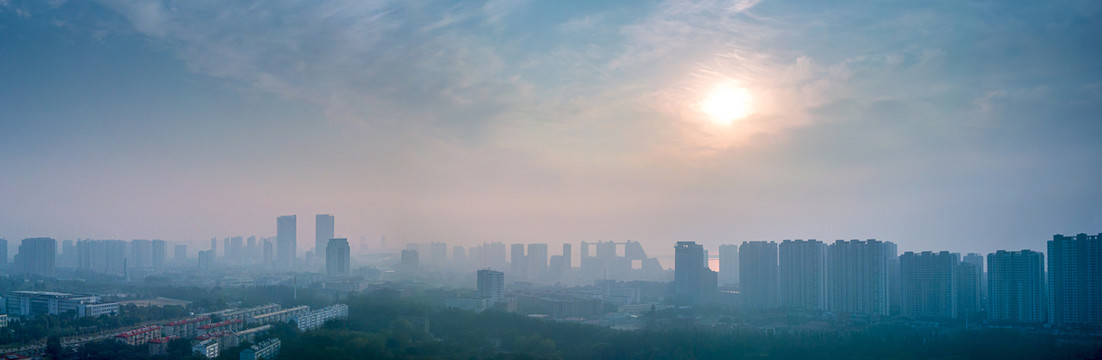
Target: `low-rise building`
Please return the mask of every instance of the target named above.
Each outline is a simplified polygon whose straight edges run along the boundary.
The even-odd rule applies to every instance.
[[[468,311],[481,312],[486,310],[488,306],[488,299],[484,298],[480,299],[462,298],[450,298],[445,300],[445,305],[447,308],[451,308]]]
[[[201,341],[193,346],[192,349],[193,353],[197,353],[207,358],[215,358],[219,356],[219,343],[215,340],[211,339],[207,339]]]
[[[165,336],[163,337],[157,338],[149,340],[149,353],[151,356],[162,355],[166,354],[167,352],[168,343],[179,338],[178,336]]]
[[[348,306],[345,304],[335,304],[324,308],[306,312],[295,319],[298,327],[300,331],[306,331],[315,329],[321,326],[326,322],[333,319],[346,318],[348,315]]]
[[[100,303],[98,297],[94,295],[39,291],[14,291],[4,298],[5,312],[9,315],[28,317],[39,315],[55,315],[64,314],[71,311],[78,317],[118,314],[119,308],[118,303]]]
[[[141,345],[146,343],[153,339],[160,338],[161,336],[161,326],[157,325],[153,325],[127,331],[114,336],[115,340],[132,346]]]
[[[251,328],[236,332],[235,335],[237,339],[235,340],[239,343],[244,342],[254,342],[257,337],[267,333],[272,327],[271,325],[262,325],[260,326]]]
[[[310,311],[309,306],[299,306],[297,307],[291,308],[269,313],[253,316],[249,322],[250,323],[263,324],[267,324],[279,322],[287,322],[300,316]]]
[[[278,357],[281,345],[281,341],[277,338],[270,338],[240,352],[240,360],[252,360],[265,359],[269,360]]]
[[[211,318],[208,316],[199,316],[199,317],[177,320],[165,324],[163,328],[163,334],[170,336],[177,336],[183,338],[191,338],[199,335],[198,330],[199,327],[210,323]]]
[[[240,319],[234,319],[230,320],[226,320],[215,323],[210,323],[197,327],[198,335],[203,335],[214,332],[225,331],[237,331],[243,328],[244,322]]]

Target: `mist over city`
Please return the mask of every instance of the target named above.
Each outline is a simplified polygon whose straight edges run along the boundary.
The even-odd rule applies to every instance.
[[[893,2],[741,0],[551,1],[315,0],[221,2],[166,0],[0,0],[0,359],[688,359],[1017,358],[1102,359],[1102,136],[1102,3],[1090,0]]]

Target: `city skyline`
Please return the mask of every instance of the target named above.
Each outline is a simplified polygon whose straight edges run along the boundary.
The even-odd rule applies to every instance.
[[[631,239],[657,251],[673,241],[695,241],[709,247],[746,240],[877,238],[895,242],[904,250],[985,251],[1040,248],[1050,235],[1102,230],[1100,175],[1102,79],[1097,60],[1102,44],[1099,5],[1073,0],[1012,5],[986,2],[906,3],[870,7],[866,2],[666,1],[559,4],[501,0],[470,2],[363,2],[347,0],[245,4],[167,2],[0,0],[0,114],[0,236],[10,240],[35,237],[195,241],[234,234],[268,236],[273,215],[301,214],[299,254],[311,240],[310,214],[331,214],[340,218],[340,236],[410,242],[445,241],[453,245],[518,241],[545,243]]]

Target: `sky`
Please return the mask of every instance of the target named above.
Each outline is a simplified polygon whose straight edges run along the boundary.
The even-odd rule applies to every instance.
[[[552,1],[298,0],[264,1],[163,0],[0,0],[0,236],[12,243],[27,237],[118,239],[155,238],[205,247],[211,237],[275,235],[275,217],[297,213],[300,252],[313,245],[314,213],[334,214],[337,236],[393,244],[439,241],[468,246],[488,242],[640,241],[650,254],[670,254],[675,241],[698,241],[708,247],[753,240],[874,238],[898,243],[900,250],[943,250],[985,253],[1000,249],[1042,250],[1053,234],[1102,233],[1102,2],[1091,0],[1019,1]],[[706,111],[709,97],[732,88],[749,95],[743,118],[720,121]]]

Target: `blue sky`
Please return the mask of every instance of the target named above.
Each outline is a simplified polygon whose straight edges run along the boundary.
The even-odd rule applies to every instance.
[[[447,241],[456,243],[639,240],[653,253],[666,253],[674,241],[695,240],[708,246],[752,240],[872,238],[899,242],[901,250],[992,251],[996,249],[1038,249],[1053,233],[1102,232],[1102,43],[1098,1],[649,1],[645,2],[425,1],[38,1],[0,0],[0,238],[154,238],[201,243],[212,237],[273,234],[276,215],[299,214],[300,248],[312,243],[313,213],[336,214],[338,235],[410,242]],[[719,86],[745,87],[752,97],[753,114],[729,125],[716,124],[700,111],[700,102]]]

